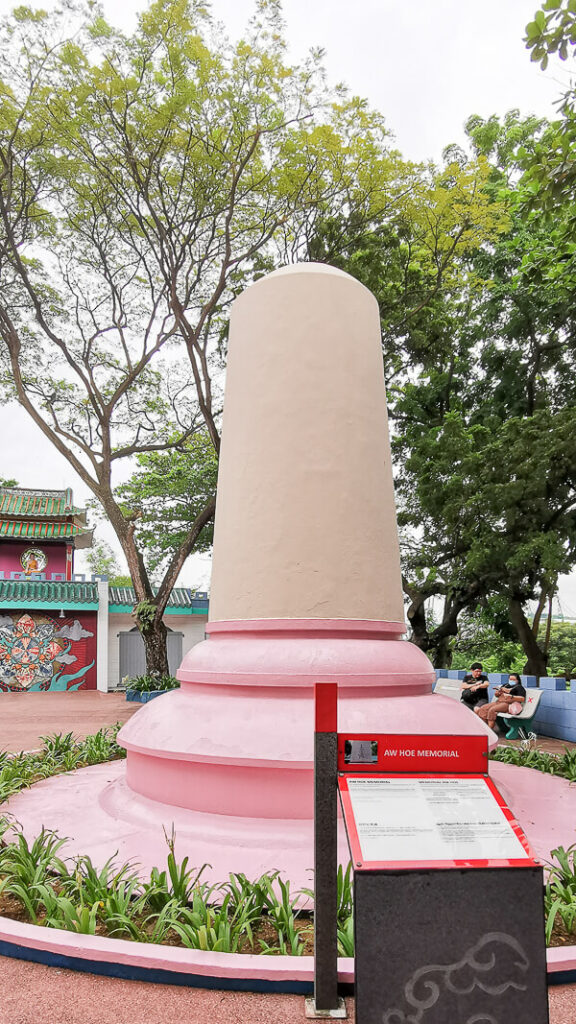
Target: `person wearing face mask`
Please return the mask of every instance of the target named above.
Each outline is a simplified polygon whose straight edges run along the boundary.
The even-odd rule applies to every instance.
[[[493,701],[475,709],[476,713],[496,732],[496,720],[499,713],[514,713],[517,706],[520,712],[526,698],[526,691],[517,673],[511,673],[508,682],[495,690]]]

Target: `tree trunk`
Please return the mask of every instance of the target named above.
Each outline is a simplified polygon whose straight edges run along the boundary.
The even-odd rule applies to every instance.
[[[147,674],[157,674],[161,676],[170,674],[169,670],[167,652],[167,628],[162,618],[155,617],[147,624],[137,621],[145,647],[146,657],[146,668]]]
[[[516,598],[509,598],[510,619],[527,659],[522,673],[538,676],[547,676],[547,656],[541,649],[530,625],[524,613],[521,601]]]
[[[430,652],[432,661],[435,668],[449,669],[452,663],[452,653],[451,646],[452,636],[444,636],[439,638],[434,650]]]
[[[544,650],[547,662],[549,657],[549,652],[551,633],[552,618],[553,592],[551,591],[549,596],[548,605],[548,614],[544,642]]]
[[[428,638],[428,632],[426,619],[425,596],[414,587],[410,587],[408,583],[403,578],[403,588],[411,602],[407,610],[407,617],[412,631],[411,642],[422,650],[426,650],[426,645]]]
[[[430,632],[426,620],[425,603],[430,595],[421,592],[403,577],[403,591],[412,599],[407,614],[412,630],[411,642],[429,656],[435,668],[449,668],[452,662],[452,640],[458,633],[458,617],[465,608],[475,606],[479,599],[479,587],[475,584],[462,593],[453,591],[445,596],[442,622]]]

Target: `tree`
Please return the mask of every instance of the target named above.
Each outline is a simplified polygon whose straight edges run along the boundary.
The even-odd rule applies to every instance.
[[[526,162],[550,136],[547,123],[511,112],[504,119],[472,117],[467,124],[473,158],[453,147],[446,151],[447,166],[431,183],[439,201],[425,205],[426,218],[404,216],[400,206],[369,229],[344,235],[330,224],[320,240],[322,254],[334,253],[337,264],[359,277],[376,293],[380,303],[403,562],[403,580],[413,641],[429,653],[438,667],[449,665],[461,615],[494,608],[493,596],[499,596],[499,629],[503,628],[501,608],[506,607],[506,629],[523,642],[528,672],[546,674],[545,638],[538,637],[538,623],[527,622],[526,602],[538,599],[540,613],[554,590],[559,573],[570,571],[575,561],[574,420],[575,386],[573,294],[574,253],[566,249],[560,269],[553,249],[556,236],[543,212],[527,207],[532,188],[525,171]],[[554,228],[561,233],[571,213],[567,209]]]
[[[572,48],[576,55],[576,6],[572,0],[546,0],[540,10],[536,12],[534,20],[526,26],[526,39],[527,48],[532,50],[531,59],[540,63],[542,69],[547,69],[549,54],[557,54],[561,60],[566,61]]]
[[[458,634],[453,643],[451,667],[455,669],[468,669],[472,662],[480,660],[486,672],[502,672],[521,671],[524,659],[523,651],[510,624],[506,602],[498,598],[490,598],[473,614],[465,612],[460,616]]]
[[[216,493],[218,462],[215,451],[207,434],[198,433],[188,440],[182,448],[169,453],[156,452],[139,455],[137,459],[138,468],[128,481],[117,488],[117,496],[122,508],[134,510],[138,517],[138,535],[152,576],[161,575],[177,551],[185,548],[190,527]],[[213,535],[212,524],[208,522],[194,543],[195,551],[205,551],[211,547]]]
[[[553,225],[555,214],[558,208],[574,202],[576,185],[576,91],[573,81],[558,101],[559,119],[552,124],[544,144],[538,146],[525,162],[526,171],[525,180],[531,191],[532,204],[548,215],[549,224]],[[576,8],[573,0],[546,0],[531,22],[526,26],[526,46],[531,52],[531,61],[538,61],[543,70],[548,66],[550,56],[557,56],[563,63],[576,55]],[[572,212],[561,238],[562,246],[557,255],[562,262],[562,249],[573,242],[576,212],[572,207]],[[565,209],[563,221],[567,222]]]
[[[539,598],[542,606],[553,594],[559,574],[570,571],[576,560],[576,512],[574,424],[575,381],[573,295],[568,283],[576,266],[573,253],[558,273],[547,221],[536,208],[528,212],[522,164],[530,147],[534,150],[547,135],[547,125],[510,113],[505,120],[471,118],[468,128],[473,146],[492,161],[491,187],[495,196],[506,200],[511,226],[493,245],[481,248],[471,258],[472,284],[454,307],[452,345],[403,388],[396,410],[405,428],[395,443],[400,465],[401,522],[410,529],[406,565],[415,639],[442,664],[450,658],[451,637],[456,635],[459,614],[482,605],[491,593],[506,600],[510,619],[527,656],[525,671],[546,675],[546,650],[538,638],[538,626],[527,621],[525,602]],[[431,596],[442,596],[446,604],[442,621],[429,632],[424,611]]]
[[[86,550],[85,557],[88,566],[92,574],[108,577],[108,581],[111,586],[126,586],[130,587],[132,583],[130,576],[121,573],[116,556],[109,544],[102,540],[96,540],[91,548]]]
[[[551,674],[571,678],[576,677],[576,624],[567,622],[552,622],[550,634],[549,657],[549,669]]]
[[[137,598],[137,621],[145,641],[148,671],[167,672],[163,610],[187,555],[200,540],[214,513],[214,494],[203,491],[204,502],[163,561],[163,575],[156,592],[146,563],[139,502],[144,470],[154,473],[154,464],[141,462],[139,487],[119,494],[114,488],[122,463],[160,453],[182,452],[200,430],[217,454],[227,310],[233,296],[260,273],[297,254],[315,218],[341,208],[354,209],[359,221],[392,206],[416,185],[415,169],[389,151],[384,121],[361,101],[326,89],[317,53],[299,67],[286,64],[277,2],[261,0],[248,37],[232,46],[198,0],[157,0],[140,17],[136,31],[129,38],[106,23],[97,4],[69,2],[49,13],[20,8],[1,25],[0,78],[0,359],[5,358],[4,384],[99,501],[115,531],[130,571]]]

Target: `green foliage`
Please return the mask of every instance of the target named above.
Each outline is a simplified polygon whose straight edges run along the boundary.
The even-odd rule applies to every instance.
[[[572,56],[576,51],[576,3],[572,0],[545,0],[540,10],[536,12],[534,20],[526,26],[526,47],[531,50],[531,60],[538,61],[543,70],[547,68],[549,55],[557,54],[560,59],[564,61],[568,58],[572,47]]]
[[[524,747],[500,746],[490,754],[491,759],[518,766],[534,768],[545,773],[564,778],[571,782],[576,782],[576,751],[566,748],[563,755],[556,755],[535,749],[529,746]]]
[[[538,210],[546,216],[551,234],[549,245],[550,253],[555,245],[557,256],[556,278],[566,277],[567,286],[574,288],[574,276],[565,274],[564,262],[574,252],[574,229],[576,222],[576,211],[574,205],[576,181],[576,92],[572,78],[570,86],[559,101],[559,119],[552,124],[546,138],[524,160],[524,183],[527,193],[527,208]],[[531,52],[531,59],[538,62],[546,70],[550,56],[557,56],[564,62],[576,54],[576,5],[573,0],[546,0],[531,22],[526,27],[526,46]]]
[[[109,586],[132,586],[132,581],[130,576],[121,574],[116,556],[109,544],[101,540],[95,540],[92,547],[85,552],[85,558],[90,572],[95,575],[107,576]]]
[[[547,145],[548,127],[542,122],[510,112],[504,120],[471,118],[467,127],[474,152],[489,162],[485,191],[508,212],[509,228],[467,254],[460,263],[463,280],[449,291],[440,290],[435,304],[441,303],[436,334],[403,378],[389,390],[391,414],[396,426],[393,436],[405,587],[415,642],[430,652],[438,666],[447,665],[461,614],[488,607],[495,597],[501,603],[493,626],[502,635],[502,606],[524,649],[529,671],[544,673],[546,660],[525,619],[525,603],[553,593],[559,574],[571,572],[576,552],[576,496],[571,468],[576,457],[574,422],[575,382],[573,297],[576,266],[575,246],[563,248],[564,258],[558,262],[558,235],[553,236],[545,214],[535,209],[527,212],[528,193],[524,166],[539,145]],[[444,604],[438,622],[429,630],[425,604],[433,597]],[[556,231],[568,226],[571,215],[568,210],[556,218]]]
[[[304,951],[304,941],[306,937],[306,931],[298,927],[298,919],[301,915],[302,911],[300,906],[301,894],[290,895],[290,881],[283,881],[279,874],[275,873],[270,876],[263,875],[260,881],[263,882],[266,892],[265,907],[268,917],[275,928],[277,933],[277,945],[271,946],[264,942],[261,943],[263,951],[268,954],[274,952],[283,955],[302,955]],[[275,884],[279,890],[280,896],[275,891]],[[313,926],[309,926],[309,933]]]
[[[217,457],[208,433],[197,433],[180,448],[170,453],[158,452],[143,454],[137,457],[138,470],[116,492],[123,515],[136,514],[139,543],[145,552],[151,574],[166,566],[168,561],[184,546],[191,527],[204,508],[215,497],[218,466]],[[212,544],[213,524],[210,520],[203,528],[195,542],[195,551],[207,550]]]
[[[150,630],[155,618],[157,610],[157,606],[152,600],[144,599],[134,607],[133,614],[137,621],[140,629],[143,635]]]
[[[465,613],[460,617],[458,635],[453,645],[451,667],[455,669],[467,669],[472,661],[481,661],[486,672],[521,672],[524,660],[524,654],[520,645],[514,641],[504,604],[496,599],[491,599],[486,606],[473,614]],[[576,677],[576,624],[552,621],[548,649],[547,675]],[[539,634],[543,643],[547,623],[545,618],[540,624]]]
[[[545,893],[546,932],[546,940],[549,944],[556,919],[560,918],[564,927],[568,933],[576,934],[576,845],[572,845],[567,849],[559,847],[551,851],[551,856],[556,860],[549,864],[547,871],[547,881]]]
[[[165,834],[168,847],[167,870],[161,872],[156,868],[152,869],[150,882],[145,885],[144,890],[147,902],[153,911],[162,911],[166,905],[175,901],[178,905],[186,906],[193,897],[194,893],[198,890],[201,876],[207,865],[198,870],[188,868],[188,856],[179,865],[175,856],[175,836],[173,831],[170,836]]]
[[[12,754],[0,751],[0,803],[21,789],[50,776],[85,766],[126,756],[125,750],[115,740],[122,723],[117,723],[114,727],[100,729],[98,733],[81,740],[75,738],[72,733],[64,734],[53,734],[42,737],[43,747],[39,752]]]
[[[2,878],[0,885],[0,891],[18,899],[28,913],[33,923],[37,923],[39,911],[43,904],[39,887],[47,875],[53,874],[59,877],[66,874],[66,868],[63,861],[56,855],[67,840],[59,838],[53,831],[43,828],[30,846],[21,831],[17,831],[15,841],[0,848],[0,874]]]
[[[292,895],[289,882],[280,879],[278,872],[270,872],[251,882],[243,873],[231,873],[227,882],[209,885],[201,879],[206,866],[190,869],[188,859],[176,860],[176,834],[166,835],[168,849],[166,869],[153,868],[148,880],[141,879],[134,864],[117,865],[112,857],[98,870],[87,855],[65,861],[58,855],[66,840],[45,828],[31,844],[7,817],[0,817],[0,899],[4,893],[14,897],[32,922],[83,934],[99,933],[146,942],[178,942],[190,948],[229,952],[249,949],[267,954],[302,955],[314,928],[303,898],[314,895],[309,889]],[[561,847],[551,852],[557,863],[550,865],[546,892],[547,936],[549,940],[557,915],[569,931],[574,931],[576,919],[575,880],[576,875],[575,846],[565,851]],[[532,749],[500,747],[490,755],[494,759],[541,770],[576,782],[576,751],[566,750],[563,756],[551,755]],[[62,761],[76,746],[71,734],[55,735],[46,737],[42,754],[0,758],[0,776],[10,764],[18,769],[18,780],[14,791],[31,782],[25,765],[32,764],[36,775],[41,760],[50,760],[50,770],[63,770]],[[341,956],[354,956],[352,866],[338,868],[338,951]],[[274,944],[258,936],[258,929],[264,919],[277,935]]]
[[[222,398],[221,386],[229,305],[236,295],[265,271],[305,255],[307,237],[317,220],[351,210],[362,223],[407,197],[420,173],[390,148],[383,118],[341,87],[329,89],[318,50],[300,64],[288,63],[277,3],[260,3],[244,37],[233,43],[220,32],[207,6],[192,0],[157,0],[141,13],[131,35],[113,28],[91,2],[63,0],[48,12],[21,7],[2,23],[3,43],[0,53],[0,199],[0,377],[2,398],[17,400],[92,491],[118,536],[139,601],[152,599],[152,573],[164,573],[155,619],[143,633],[149,669],[166,670],[165,637],[160,624],[163,608],[185,559],[196,547],[209,547]],[[113,492],[126,461],[139,467],[120,495]],[[449,233],[451,212],[447,206],[444,219]]]
[[[151,673],[145,675],[131,678],[127,677],[124,681],[127,690],[132,690],[140,693],[144,693],[164,690],[168,691],[174,689],[179,688],[180,684],[178,680],[174,677],[169,675],[162,675],[155,673]]]
[[[555,676],[564,676],[576,678],[576,623],[551,622],[548,667],[549,674]]]
[[[210,885],[201,879],[207,865],[191,869],[187,856],[179,862],[176,855],[176,835],[165,835],[168,849],[165,869],[153,868],[148,879],[143,879],[134,864],[118,865],[112,856],[99,870],[86,855],[63,861],[59,853],[66,841],[45,828],[31,844],[15,823],[0,815],[0,900],[4,894],[14,897],[31,922],[84,934],[102,934],[145,942],[178,942],[190,948],[229,952],[249,949],[255,952],[302,955],[313,926],[305,899],[309,892],[291,893],[289,884],[274,870],[251,882],[244,873],[231,873],[226,882]],[[66,757],[77,754],[76,768],[92,762],[90,752],[97,748],[103,754],[102,738],[108,739],[107,754],[116,754],[115,730],[103,730],[81,743],[70,734],[54,734],[43,738],[44,747],[38,754],[0,755],[0,788],[6,771],[10,776],[10,786],[0,791],[7,796],[43,776],[41,765],[48,764],[47,775],[67,770]],[[353,955],[351,867],[338,871],[339,947],[342,955]],[[263,921],[267,924],[266,940],[257,934]],[[276,939],[269,941],[271,930]]]

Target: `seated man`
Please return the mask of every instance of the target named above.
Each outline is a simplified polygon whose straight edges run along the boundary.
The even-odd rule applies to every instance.
[[[482,673],[483,667],[481,663],[476,662],[472,664],[470,673],[465,676],[461,686],[461,701],[469,707],[473,709],[488,702],[488,697],[487,692],[489,684],[488,677]]]
[[[478,716],[484,720],[495,731],[496,719],[498,714],[507,713],[511,704],[516,702],[520,704],[524,703],[526,696],[526,691],[521,681],[520,676],[516,673],[511,673],[508,682],[504,684],[499,688],[495,690],[493,701],[482,706],[474,709]]]

